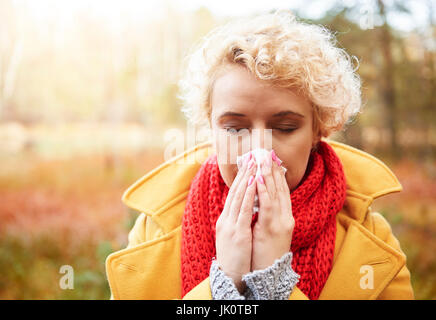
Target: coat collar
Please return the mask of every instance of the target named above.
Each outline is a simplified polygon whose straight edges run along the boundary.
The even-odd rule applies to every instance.
[[[210,141],[198,145],[167,161],[139,179],[125,191],[122,197],[124,204],[133,209],[152,217],[162,228],[165,232],[169,232],[181,224],[180,210],[172,210],[183,206],[192,181],[203,162],[213,152]],[[345,210],[350,217],[360,223],[364,220],[369,206],[374,199],[393,192],[398,192],[402,190],[402,186],[391,170],[380,160],[367,153],[347,145],[326,139],[325,141],[331,145],[341,160],[343,165],[347,184],[347,198],[344,206]]]

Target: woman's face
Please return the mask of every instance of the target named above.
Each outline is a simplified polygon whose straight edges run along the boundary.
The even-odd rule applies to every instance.
[[[291,192],[297,187],[305,174],[311,150],[318,140],[313,134],[312,108],[309,101],[295,92],[266,84],[257,79],[246,69],[239,65],[232,65],[224,70],[215,81],[211,98],[211,113],[210,122],[214,138],[214,147],[218,157],[219,168],[226,185],[230,187],[237,173],[236,157],[257,147],[274,150],[277,155],[283,162],[283,166],[287,168],[286,179]]]

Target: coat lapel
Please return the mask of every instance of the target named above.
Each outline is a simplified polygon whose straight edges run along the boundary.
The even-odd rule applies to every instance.
[[[340,248],[329,276],[319,298],[323,300],[338,299],[354,299],[359,300],[376,299],[378,296],[396,275],[405,263],[405,257],[399,252],[395,250],[373,234],[357,222],[344,215],[340,214],[338,217],[338,223],[344,225],[347,229],[342,242]]]

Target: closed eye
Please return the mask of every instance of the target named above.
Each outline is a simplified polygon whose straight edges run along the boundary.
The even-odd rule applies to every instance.
[[[225,127],[226,132],[229,133],[234,134],[241,133],[244,129],[248,131],[250,129],[246,128],[229,127]],[[298,128],[275,128],[275,130],[277,130],[283,133],[288,133],[292,132]]]
[[[248,128],[244,128],[228,127],[223,128],[225,129],[227,133],[234,134],[241,133],[241,131],[245,129],[246,130],[248,130]]]
[[[298,128],[276,128],[276,130],[278,130],[283,133],[288,133],[292,132]]]

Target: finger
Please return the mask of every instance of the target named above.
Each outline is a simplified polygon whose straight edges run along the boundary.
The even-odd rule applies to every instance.
[[[270,153],[269,155],[261,165],[261,172],[264,179],[265,185],[267,190],[269,194],[270,199],[273,201],[277,198],[275,182],[272,173],[272,158]]]
[[[283,168],[278,165],[275,161],[273,161],[272,172],[277,192],[278,199],[280,203],[281,211],[287,214],[291,214],[292,216],[290,197],[290,193]]]
[[[234,193],[231,204],[230,203],[229,217],[235,221],[237,220],[240,212],[243,199],[246,192],[247,187],[250,176],[254,174],[256,168],[254,159],[252,159],[249,163],[247,169],[244,174],[237,188]]]
[[[223,210],[223,215],[227,215],[230,209],[230,206],[233,200],[233,198],[238,187],[248,168],[248,163],[249,161],[252,157],[251,153],[250,155],[243,163],[240,169],[238,170],[237,174],[230,187],[227,197]]]
[[[241,209],[237,220],[237,224],[242,228],[250,228],[251,224],[253,212],[254,202],[256,191],[256,183],[254,180],[255,176],[254,174],[249,177],[246,190],[241,206]]]
[[[285,173],[282,167],[280,167],[276,161],[273,161],[272,168],[272,174],[276,189],[276,190],[278,194],[282,194],[288,192],[289,192],[289,188],[288,188],[285,176]]]
[[[265,184],[264,178],[263,178],[261,174],[256,180],[256,187],[259,200],[259,205],[258,224],[262,224],[266,222],[270,216],[269,212],[272,208],[271,201],[268,191]]]

